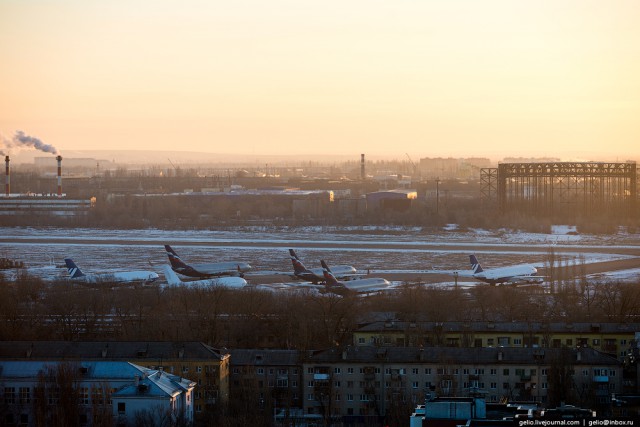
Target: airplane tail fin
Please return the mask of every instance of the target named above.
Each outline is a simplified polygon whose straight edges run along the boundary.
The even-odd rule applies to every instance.
[[[85,275],[79,268],[71,258],[65,258],[64,260],[69,274],[71,278],[77,278],[85,276]]]
[[[188,268],[187,264],[184,263],[177,254],[170,246],[171,245],[164,245],[166,252],[170,262],[172,268],[175,269],[184,269]]]
[[[308,273],[309,271],[304,265],[298,257],[294,250],[293,249],[289,249],[290,256],[293,266],[294,270],[294,274],[299,275],[297,274]]]
[[[333,285],[340,285],[340,284],[337,280],[324,260],[321,260],[321,264],[323,269],[323,274],[325,281],[326,285],[330,286]]]
[[[170,266],[165,264],[164,266],[163,264],[163,269],[164,275],[168,285],[180,285],[182,282]]]
[[[475,255],[474,256],[473,254],[469,256],[472,269],[472,270],[474,274],[483,272],[484,271],[481,266]]]

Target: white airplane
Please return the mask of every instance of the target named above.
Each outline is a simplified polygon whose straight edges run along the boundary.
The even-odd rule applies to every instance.
[[[387,289],[390,285],[390,282],[383,278],[370,278],[356,279],[343,282],[338,281],[325,261],[321,260],[325,282],[325,291],[342,295],[346,295],[354,293],[364,293],[378,291]]]
[[[307,269],[297,255],[293,249],[289,249],[290,256],[294,270],[294,276],[296,277],[316,284],[325,280],[323,268]],[[352,276],[357,273],[354,267],[347,265],[336,265],[331,270],[335,277],[342,278]]]
[[[207,279],[188,281],[182,281],[169,265],[163,265],[164,274],[168,284],[174,286],[214,286],[218,285],[233,288],[242,288],[248,285],[245,279],[237,276],[219,277]]]
[[[469,255],[472,269],[471,277],[491,284],[510,283],[542,283],[545,277],[537,275],[537,269],[531,265],[523,265],[495,268],[486,270],[482,268],[475,255]]]
[[[182,261],[175,251],[168,245],[164,245],[167,254],[171,264],[172,270],[187,277],[205,278],[217,276],[238,276],[242,277],[245,272],[252,268],[247,262],[235,262],[237,261],[189,265]]]
[[[105,282],[152,282],[159,278],[158,274],[152,271],[143,271],[145,270],[134,271],[112,272],[108,273],[84,274],[71,258],[65,258],[64,260],[71,279],[82,281],[89,283]]]

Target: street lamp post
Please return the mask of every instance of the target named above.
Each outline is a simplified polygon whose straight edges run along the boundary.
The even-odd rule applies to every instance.
[[[439,184],[440,180],[438,176],[435,181],[436,183],[436,213],[439,214]]]

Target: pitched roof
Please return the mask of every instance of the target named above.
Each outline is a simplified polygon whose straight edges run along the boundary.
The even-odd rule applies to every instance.
[[[372,363],[423,364],[427,363],[436,364],[480,365],[497,364],[549,364],[553,360],[560,357],[565,352],[569,353],[573,365],[622,365],[614,356],[599,352],[591,348],[575,349],[535,348],[489,348],[427,347],[423,348],[411,347],[367,347],[349,346],[344,349],[334,349],[306,354],[304,363]]]
[[[392,320],[385,321],[377,321],[363,326],[355,332],[415,331],[433,332],[437,330],[444,332],[474,332],[479,333],[484,332],[523,333],[633,333],[640,330],[640,323],[624,323],[577,322],[573,323],[561,322],[444,322],[412,322]]]
[[[112,341],[92,342],[43,341],[0,341],[0,360],[138,360],[142,359],[157,360],[177,359],[190,360],[223,360],[229,356],[220,351],[201,342]]]
[[[235,349],[230,351],[230,366],[237,366],[252,365],[259,366],[295,366],[300,364],[300,351],[296,350],[284,350],[250,349]]]

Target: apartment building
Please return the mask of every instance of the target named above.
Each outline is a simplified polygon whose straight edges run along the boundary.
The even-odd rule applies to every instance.
[[[0,360],[0,376],[2,407],[2,425],[34,426],[39,425],[104,425],[127,426],[144,419],[155,425],[162,425],[168,420],[180,420],[187,425],[193,424],[193,390],[195,383],[187,379],[161,371],[148,369],[128,362],[74,360],[70,361],[12,361]]]
[[[227,404],[229,399],[229,355],[200,342],[147,342],[135,341],[81,342],[55,341],[2,341],[0,345],[0,360],[30,361],[96,361],[126,361],[148,368],[188,378],[196,384],[193,396],[194,411],[196,419],[206,412]]]
[[[640,323],[604,323],[524,322],[425,322],[379,321],[363,326],[354,332],[354,346],[434,346],[457,347],[504,347],[583,348],[588,347],[623,359],[640,333]]]
[[[396,409],[398,405],[413,407],[423,402],[428,394],[440,396],[463,397],[482,395],[489,402],[512,400],[539,402],[544,405],[560,393],[590,405],[608,405],[611,394],[622,392],[622,364],[615,358],[590,348],[572,349],[512,348],[394,347],[350,346],[343,350],[337,349],[307,354],[302,363],[305,414],[326,417],[381,417]]]

